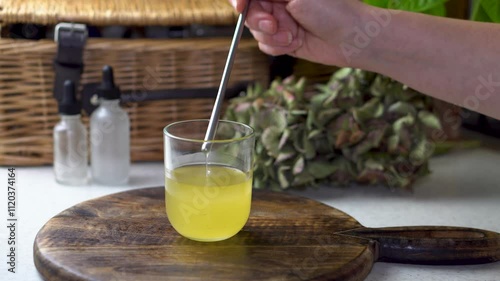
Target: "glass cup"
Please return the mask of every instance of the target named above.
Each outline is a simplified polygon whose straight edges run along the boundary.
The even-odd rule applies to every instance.
[[[214,140],[209,142],[204,151],[202,147],[209,120],[191,120],[173,123],[164,128],[165,193],[166,211],[170,223],[178,233],[187,238],[198,241],[219,241],[232,237],[242,229],[249,217],[251,201],[253,169],[253,152],[255,140],[254,130],[250,127],[237,122],[227,121],[219,121]]]

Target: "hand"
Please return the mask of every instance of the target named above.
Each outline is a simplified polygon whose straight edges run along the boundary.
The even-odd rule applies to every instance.
[[[359,23],[364,5],[356,0],[251,0],[246,24],[259,44],[259,48],[264,52],[271,55],[281,55],[286,54],[320,63],[341,66],[348,66],[348,62],[342,52],[341,47],[342,42],[347,42],[353,26]],[[241,12],[249,0],[232,0],[231,2],[236,9]]]
[[[286,54],[324,64],[359,68],[383,74],[399,81],[418,91],[448,102],[459,105],[500,120],[500,77],[498,69],[500,38],[500,24],[474,22],[378,8],[364,4],[358,0],[231,0],[240,13],[249,1],[251,5],[246,23],[259,43],[260,50],[272,55]],[[355,46],[357,50],[349,56],[345,46]],[[378,28],[369,35],[367,30],[374,25]],[[365,39],[360,37],[359,32],[364,32]]]

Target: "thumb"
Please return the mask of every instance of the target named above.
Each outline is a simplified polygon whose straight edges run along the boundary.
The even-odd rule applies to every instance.
[[[230,1],[232,5],[237,11],[241,13],[244,9],[244,8],[247,4],[248,0],[230,0]]]

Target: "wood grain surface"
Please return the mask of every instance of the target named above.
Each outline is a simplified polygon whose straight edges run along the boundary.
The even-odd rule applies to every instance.
[[[453,264],[456,259],[458,264],[490,262],[500,259],[500,236],[496,233],[479,230],[460,228],[439,228],[435,227],[371,229],[365,228],[354,219],[342,212],[318,202],[284,193],[254,191],[250,218],[241,232],[226,241],[206,243],[192,241],[178,235],[168,221],[165,211],[163,187],[123,192],[84,202],[62,212],[47,222],[37,235],[34,245],[34,258],[36,267],[45,280],[56,281],[89,280],[101,281],[116,280],[324,280],[363,280],[368,274],[377,259],[397,262]]]

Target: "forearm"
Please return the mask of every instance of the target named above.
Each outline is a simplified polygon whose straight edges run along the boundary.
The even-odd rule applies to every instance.
[[[354,66],[385,74],[415,89],[432,96],[488,115],[500,119],[500,25],[480,23],[427,16],[413,13],[402,12],[391,15],[385,26],[380,25],[380,33],[370,33],[369,44],[360,51],[352,60]],[[374,20],[373,13],[364,13],[361,30],[365,30],[369,22]],[[375,11],[370,6],[369,11]]]

